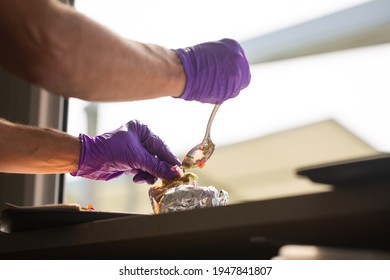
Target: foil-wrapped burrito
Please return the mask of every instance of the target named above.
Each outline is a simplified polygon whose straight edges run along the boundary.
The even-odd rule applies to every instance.
[[[214,186],[198,186],[197,176],[192,173],[187,173],[182,177],[171,181],[165,180],[162,181],[162,185],[154,186],[149,189],[149,196],[154,213],[157,214],[188,210],[209,207],[223,206],[228,204],[229,197],[227,192],[223,190],[218,191]]]

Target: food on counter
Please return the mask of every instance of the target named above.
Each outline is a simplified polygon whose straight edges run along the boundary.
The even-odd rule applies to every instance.
[[[88,204],[88,206],[86,207],[80,207],[81,211],[95,211],[96,209],[91,205],[93,204]]]

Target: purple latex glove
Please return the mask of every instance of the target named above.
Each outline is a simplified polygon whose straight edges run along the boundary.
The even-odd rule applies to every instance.
[[[186,75],[186,84],[183,92],[179,98],[187,100],[196,100],[204,103],[221,104],[227,99],[236,97],[250,82],[251,77],[249,65],[242,48],[237,41],[229,39],[225,39],[218,41],[205,43],[193,46],[188,48],[175,50],[183,65]]]
[[[134,174],[133,181],[137,183],[141,183],[145,182],[149,184],[155,183],[157,178],[168,179],[173,179],[179,176],[177,172],[171,169],[176,165],[181,166],[181,162],[174,156],[160,138],[153,134],[147,126],[135,120],[133,120],[113,131],[93,138],[80,133],[81,145],[81,150],[78,171],[70,174],[96,180],[109,180],[117,177],[123,174]]]

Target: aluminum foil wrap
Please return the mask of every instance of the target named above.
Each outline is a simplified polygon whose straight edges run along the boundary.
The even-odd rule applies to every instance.
[[[157,186],[150,188],[149,195],[153,210],[155,214],[167,213],[172,212],[196,209],[208,207],[212,207],[223,206],[228,204],[229,197],[227,192],[223,190],[218,191],[214,186],[197,186],[197,178],[195,174],[186,175],[188,177],[177,181],[163,182],[163,186]]]

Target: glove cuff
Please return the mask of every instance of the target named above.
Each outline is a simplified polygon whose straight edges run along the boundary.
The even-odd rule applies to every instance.
[[[86,146],[86,141],[85,137],[89,137],[81,133],[80,132],[79,137],[81,144],[80,155],[79,157],[78,170],[74,172],[71,172],[70,175],[75,176],[81,176],[82,171],[81,171],[85,158],[85,148],[86,150],[85,144]]]
[[[182,93],[179,97],[175,98],[180,98],[188,101],[195,100],[192,93],[193,83],[193,79],[190,77],[193,77],[194,73],[193,65],[196,60],[192,49],[190,48],[187,48],[183,49],[178,49],[174,50],[178,56],[183,66],[186,77],[186,81],[184,89]]]

